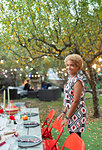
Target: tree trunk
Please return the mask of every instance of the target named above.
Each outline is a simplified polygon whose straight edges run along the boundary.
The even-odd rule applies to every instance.
[[[99,100],[97,95],[96,86],[94,75],[93,71],[92,66],[91,64],[87,64],[88,66],[89,71],[90,81],[89,82],[92,89],[93,102],[94,114],[93,116],[96,118],[100,117],[99,110]]]
[[[16,79],[17,81],[16,76],[16,72],[14,72],[14,84],[15,88],[17,86]]]

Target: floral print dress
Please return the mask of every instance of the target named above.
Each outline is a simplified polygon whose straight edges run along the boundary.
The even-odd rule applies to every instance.
[[[69,79],[64,89],[64,96],[65,94],[64,101],[64,106],[68,108],[67,109],[68,112],[71,107],[72,103],[74,100],[74,87],[75,83],[79,80],[82,83],[83,89],[81,96],[80,101],[78,105],[76,110],[69,120],[68,123],[68,131],[73,132],[84,132],[86,129],[86,123],[87,111],[84,100],[84,84],[82,78],[79,74],[77,74],[71,79]]]

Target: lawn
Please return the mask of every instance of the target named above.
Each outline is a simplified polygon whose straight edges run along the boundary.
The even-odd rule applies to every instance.
[[[86,150],[100,150],[102,149],[102,115],[101,116],[100,118],[93,118],[93,107],[92,98],[91,94],[86,93],[86,98],[85,102],[88,110],[88,116],[87,125],[87,129],[85,133],[82,133],[82,139],[84,140],[85,144]],[[44,101],[40,101],[37,99],[32,99],[24,98],[19,100],[26,103],[27,107],[37,107],[39,108],[40,118],[41,124],[42,124],[50,110],[53,109],[54,109],[56,113],[55,114],[53,121],[55,120],[58,115],[62,112],[63,108],[63,92],[62,95],[61,99],[59,99],[55,101],[46,102]],[[62,135],[59,140],[58,144],[60,148],[63,144],[65,140],[68,136],[69,134],[67,130],[67,126],[66,126]],[[102,96],[100,94],[99,98],[100,114],[102,114],[102,100]],[[53,129],[53,136],[56,137],[57,135],[55,131]],[[18,100],[14,100],[17,101],[19,101]]]

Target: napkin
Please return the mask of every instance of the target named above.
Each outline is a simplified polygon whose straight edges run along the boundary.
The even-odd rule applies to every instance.
[[[37,138],[31,138],[33,139],[27,138],[21,138],[17,140],[19,141],[17,142],[30,142],[34,143],[41,142],[41,140]]]
[[[0,136],[0,146],[1,146],[6,143],[4,139]]]
[[[27,112],[22,115],[27,115],[29,117],[38,115],[38,113],[31,113]]]
[[[3,134],[5,138],[6,139],[13,136],[13,135],[17,137],[18,135],[17,131],[16,130],[13,130],[9,131],[4,132],[4,134]]]
[[[4,141],[0,141],[0,146],[1,146],[7,142]]]
[[[36,125],[40,123],[38,123],[33,121],[31,122],[24,122],[24,125]]]

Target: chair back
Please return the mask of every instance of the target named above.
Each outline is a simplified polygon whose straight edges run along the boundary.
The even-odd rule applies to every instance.
[[[56,131],[60,132],[59,133],[51,149],[52,150],[53,150],[53,149],[58,141],[60,137],[61,136],[64,129],[64,125],[61,126],[62,119],[60,117],[59,121],[58,119],[55,120],[50,129],[49,131],[50,133],[53,128],[57,130]]]
[[[62,147],[61,150],[65,149],[63,148],[65,147],[71,150],[85,150],[85,146],[84,141],[79,137],[80,136],[75,133],[73,133],[69,135]]]
[[[45,127],[45,131],[47,130],[54,116],[55,112],[54,109],[53,109],[49,112],[48,116],[46,118],[42,126],[42,128]],[[46,126],[46,127],[45,126]]]

